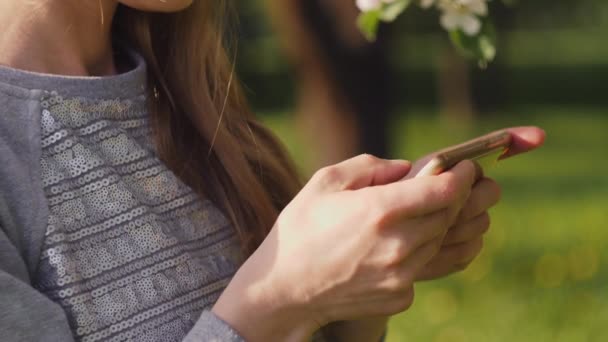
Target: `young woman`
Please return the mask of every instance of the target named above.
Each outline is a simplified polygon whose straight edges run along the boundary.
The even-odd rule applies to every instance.
[[[298,183],[290,164],[275,139],[252,118],[240,96],[221,42],[222,1],[176,0],[48,0],[42,1],[1,1],[0,74],[0,318],[1,339],[8,341],[212,341],[305,341],[322,328],[325,339],[374,342],[383,335],[387,317],[410,307],[415,280],[438,278],[466,266],[480,251],[481,237],[488,227],[487,210],[499,200],[496,182],[477,176],[473,164],[466,161],[440,176],[400,180],[410,174],[410,163],[362,156],[319,171],[298,194]],[[512,129],[516,144],[514,154],[541,144],[542,132],[533,128]]]

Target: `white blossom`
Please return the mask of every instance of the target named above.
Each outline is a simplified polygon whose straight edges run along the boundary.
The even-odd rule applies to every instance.
[[[424,8],[429,8],[435,6],[442,12],[440,21],[442,26],[447,30],[453,30],[460,29],[468,35],[473,36],[479,34],[482,24],[480,17],[488,15],[488,7],[487,0],[420,0],[420,6]]]
[[[454,44],[476,56],[484,64],[494,59],[495,47],[491,37],[484,37],[480,35],[484,25],[484,17],[489,15],[488,0],[355,0],[358,8],[363,12],[359,18],[358,25],[365,36],[371,41],[375,39],[380,22],[391,22],[407,9],[411,2],[417,3],[421,8],[426,9],[434,8],[440,13],[440,25],[449,32],[457,31],[469,36],[479,38],[479,47],[481,51],[475,50],[460,41],[454,41]]]
[[[377,10],[381,8],[383,3],[384,4],[388,4],[394,2],[398,0],[356,0],[357,7],[363,12],[369,12],[367,11]]]
[[[427,9],[433,7],[437,8],[441,12],[440,23],[447,31],[460,30],[470,36],[475,36],[479,34],[482,28],[482,22],[481,18],[488,15],[488,0],[417,0],[421,7]],[[382,10],[384,5],[394,3],[401,0],[356,0],[357,7],[363,12]]]
[[[478,35],[482,27],[482,23],[479,17],[488,15],[488,9],[487,0],[440,0],[437,5],[443,13],[440,20],[443,27],[447,30],[461,29],[465,34],[472,36]]]
[[[381,0],[357,0],[356,3],[357,7],[363,12],[365,12],[377,9],[381,6]]]

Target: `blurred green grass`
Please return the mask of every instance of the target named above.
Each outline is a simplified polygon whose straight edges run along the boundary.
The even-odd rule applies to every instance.
[[[406,159],[414,159],[426,153],[494,129],[518,125],[539,125],[547,131],[547,143],[541,150],[503,162],[488,173],[503,185],[503,201],[492,212],[492,227],[486,238],[486,247],[481,257],[463,273],[442,280],[416,285],[416,302],[411,309],[391,320],[388,341],[550,341],[605,341],[608,334],[608,269],[608,252],[604,251],[608,240],[608,155],[607,151],[608,119],[603,110],[588,108],[558,108],[544,106],[512,109],[507,114],[482,116],[472,125],[464,125],[440,119],[436,111],[425,109],[410,109],[395,116],[391,136],[394,154]],[[287,114],[276,114],[262,116],[284,141],[303,170],[311,153]]]

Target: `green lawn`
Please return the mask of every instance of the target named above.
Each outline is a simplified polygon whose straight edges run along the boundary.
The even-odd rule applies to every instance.
[[[608,336],[608,252],[604,250],[608,243],[608,129],[608,117],[603,111],[584,108],[520,108],[509,114],[482,119],[471,128],[465,129],[460,125],[451,125],[437,119],[437,115],[429,110],[411,111],[395,118],[392,139],[396,154],[412,160],[427,152],[492,129],[513,125],[534,124],[546,129],[549,138],[543,150],[506,161],[490,172],[503,186],[503,202],[492,211],[493,223],[482,256],[464,273],[443,280],[417,285],[415,304],[410,310],[392,320],[388,341],[569,341],[605,341]],[[307,151],[303,139],[298,141],[288,116],[272,115],[266,120],[285,141],[301,166]]]

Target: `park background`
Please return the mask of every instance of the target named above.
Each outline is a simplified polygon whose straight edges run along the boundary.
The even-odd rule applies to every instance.
[[[455,57],[445,33],[439,27],[436,14],[413,9],[395,23],[391,36],[390,60],[395,79],[392,92],[395,108],[391,121],[391,154],[396,157],[414,160],[425,153],[493,129],[518,125],[539,125],[547,131],[547,143],[541,150],[506,161],[490,172],[503,186],[503,202],[492,211],[493,223],[483,254],[466,272],[443,280],[417,285],[414,307],[391,320],[388,341],[605,341],[608,337],[608,226],[608,3],[604,0],[536,0],[514,2],[513,8],[493,2],[491,7],[498,24],[498,59],[484,71]],[[255,112],[282,138],[304,173],[310,172],[307,164],[311,157],[305,137],[299,136],[292,117],[295,87],[292,70],[285,59],[265,12],[262,0],[238,2],[240,21],[238,71]],[[455,96],[466,96],[465,102],[444,103],[437,86],[446,75],[457,75]]]

